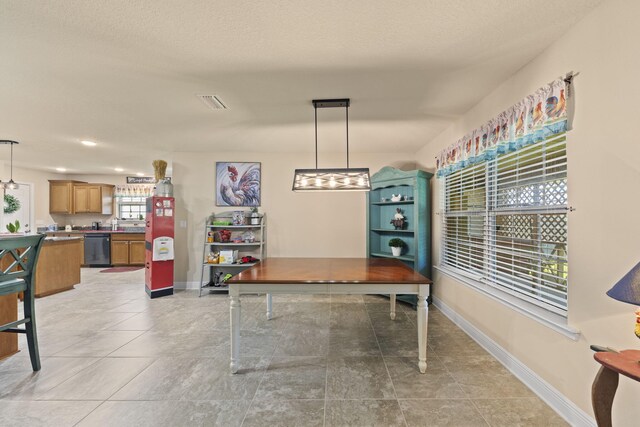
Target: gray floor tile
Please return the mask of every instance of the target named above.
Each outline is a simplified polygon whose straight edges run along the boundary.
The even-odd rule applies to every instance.
[[[215,357],[224,354],[228,356],[229,352],[227,347],[229,339],[229,334],[197,333],[186,334],[179,331],[167,332],[151,330],[144,333],[138,337],[109,355],[111,357]]]
[[[131,341],[143,333],[142,331],[96,331],[92,336],[84,340],[74,344],[55,354],[56,357],[104,357]]]
[[[324,418],[324,400],[296,400],[282,401],[254,400],[247,413],[242,427],[290,427],[294,426],[305,427],[323,426]]]
[[[22,427],[26,426],[33,427],[41,426],[45,427],[56,426],[73,426],[98,406],[102,402],[96,401],[83,401],[77,400],[74,401],[0,401],[0,425],[4,427]]]
[[[332,329],[329,336],[329,357],[362,356],[380,356],[381,354],[376,336],[370,326],[369,328],[355,329],[348,328]]]
[[[428,426],[475,427],[488,427],[487,423],[476,408],[471,400],[463,399],[454,400],[448,399],[419,399],[414,400],[400,400],[400,405],[404,414],[408,427]]]
[[[298,329],[289,328],[283,334],[273,355],[280,356],[327,356],[329,349],[329,329],[320,330],[312,328]]]
[[[302,399],[324,399],[326,384],[327,363],[325,358],[311,357],[274,357],[264,375],[255,396],[256,399],[273,400]]]
[[[342,358],[335,358],[329,359],[327,377],[327,399],[395,399],[395,393],[384,362],[382,357],[346,357]]]
[[[536,426],[540,427],[553,426],[569,426],[566,422],[537,397],[521,399],[516,398],[506,399],[474,399],[474,402],[479,411],[492,427],[529,426]]]
[[[98,358],[60,358],[50,357],[41,359],[41,371],[33,372],[29,358],[12,358],[5,361],[0,366],[0,399],[13,400],[34,400],[39,398],[48,391],[99,360]]]
[[[89,366],[72,377],[42,395],[41,398],[45,400],[106,400],[151,364],[154,359],[142,358],[105,358]]]
[[[361,427],[378,426],[382,427],[401,426],[406,426],[405,421],[397,400],[328,400],[326,407],[326,421],[325,425],[328,427],[343,427],[357,426]]]
[[[169,426],[240,426],[248,408],[249,401],[222,401],[200,402],[178,401],[146,401],[134,402],[108,401],[104,403],[78,424],[79,427],[146,427]]]
[[[129,382],[110,398],[110,400],[196,400],[202,401],[213,400],[233,400],[252,399],[268,362],[258,358],[241,359],[241,368],[238,374],[230,374],[228,358],[217,359],[205,358],[196,359],[184,358],[163,358],[154,362],[143,372]]]
[[[396,394],[399,399],[406,398],[463,398],[467,397],[466,395],[442,363],[436,358],[432,358],[428,359],[428,363],[427,370],[424,374],[418,373],[418,358],[385,357],[385,362],[391,378]]]

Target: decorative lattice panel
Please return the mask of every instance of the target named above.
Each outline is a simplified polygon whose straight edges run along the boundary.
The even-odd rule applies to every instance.
[[[545,215],[540,215],[540,224],[541,240],[547,242],[567,243],[567,214],[547,214]]]
[[[501,215],[496,217],[496,223],[497,227],[496,234],[498,237],[522,239],[533,239],[533,231],[535,220],[535,215]]]
[[[561,180],[557,180],[546,182],[543,187],[543,205],[547,206],[562,205],[566,205],[568,201],[567,200],[567,187],[566,178]]]

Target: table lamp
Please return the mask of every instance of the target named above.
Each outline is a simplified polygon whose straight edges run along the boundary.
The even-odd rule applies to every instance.
[[[607,293],[608,296],[616,300],[639,306],[640,304],[640,263],[639,263],[615,284]],[[635,333],[638,338],[640,338],[640,309],[635,311],[636,317]]]

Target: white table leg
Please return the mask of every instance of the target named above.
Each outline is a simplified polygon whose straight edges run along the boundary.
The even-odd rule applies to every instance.
[[[426,358],[427,346],[428,309],[427,300],[429,289],[429,285],[420,285],[419,290],[417,310],[418,336],[419,356],[418,366],[421,373],[425,373],[427,366]]]
[[[241,309],[240,297],[238,288],[233,286],[229,288],[230,304],[230,334],[231,348],[230,369],[233,374],[237,373],[239,365],[240,343],[240,331]]]
[[[269,293],[266,294],[267,310],[267,319],[270,320],[272,319],[272,295]]]
[[[396,294],[390,294],[390,316],[391,320],[395,320],[396,316]]]

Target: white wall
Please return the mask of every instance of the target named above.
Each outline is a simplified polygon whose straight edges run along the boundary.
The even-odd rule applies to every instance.
[[[215,211],[233,210],[233,208],[215,207],[215,161],[232,161],[261,162],[262,175],[261,211],[267,214],[267,256],[284,257],[360,257],[366,255],[365,211],[365,193],[354,192],[318,194],[296,193],[291,190],[293,179],[294,169],[312,167],[313,163],[312,153],[286,153],[274,154],[266,153],[222,152],[218,153],[175,153],[173,160],[173,178],[176,201],[176,282],[196,282],[200,280],[205,218]],[[352,153],[351,167],[369,167],[372,174],[384,166],[389,165],[409,170],[416,166],[412,155],[405,153],[380,153],[374,154]],[[328,165],[343,165],[344,153],[334,154],[323,153],[323,161]],[[187,228],[181,230],[179,221],[187,221]]]
[[[538,374],[586,412],[592,414],[590,398],[591,384],[599,366],[593,359],[589,344],[602,344],[622,349],[639,347],[633,333],[634,307],[608,298],[604,293],[640,260],[640,196],[640,146],[637,129],[640,93],[640,56],[637,51],[640,40],[640,2],[625,0],[606,1],[544,52],[484,99],[453,125],[418,152],[418,165],[433,172],[436,154],[468,131],[480,125],[544,84],[572,70],[581,74],[575,79],[576,109],[574,128],[568,135],[569,203],[577,210],[569,214],[569,324],[583,332],[580,340],[575,342],[483,296],[452,279],[435,274],[434,294]],[[640,413],[637,397],[640,393],[640,383],[623,378],[614,405],[614,426],[638,425]],[[438,216],[434,215],[434,252],[436,266],[439,260],[439,241],[441,233]],[[434,184],[434,200],[439,200],[437,180]]]

